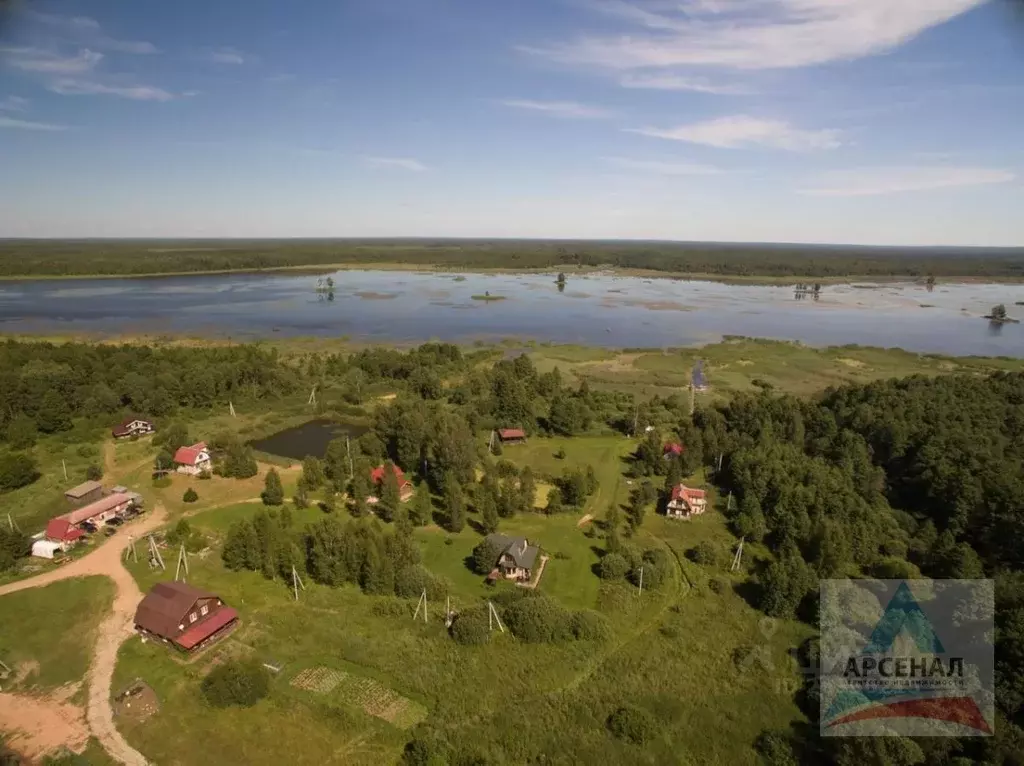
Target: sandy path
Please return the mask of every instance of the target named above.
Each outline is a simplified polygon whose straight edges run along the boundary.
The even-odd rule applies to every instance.
[[[153,511],[142,518],[123,526],[120,533],[106,540],[91,553],[65,566],[26,580],[0,587],[0,596],[76,577],[99,575],[110,577],[115,582],[116,590],[112,611],[99,626],[96,645],[87,678],[88,702],[86,711],[87,733],[94,735],[113,758],[129,766],[146,766],[147,760],[127,743],[115,727],[110,702],[113,676],[119,646],[133,634],[133,616],[142,594],[131,575],[122,564],[122,556],[129,543],[129,536],[139,539],[163,524],[166,518],[166,509],[158,505]],[[31,733],[41,729],[51,738],[60,738],[56,743],[49,743],[49,749],[64,744],[75,748],[77,733],[72,726],[50,725],[63,714],[54,704],[37,701],[39,709],[25,708],[10,719],[0,703],[0,720],[11,727]],[[17,704],[23,704],[26,698],[17,694]],[[81,709],[69,705],[74,711],[81,717]]]
[[[5,744],[33,761],[63,746],[78,752],[85,747],[89,738],[89,731],[82,708],[73,704],[52,699],[12,693],[0,693],[0,724],[10,735]]]

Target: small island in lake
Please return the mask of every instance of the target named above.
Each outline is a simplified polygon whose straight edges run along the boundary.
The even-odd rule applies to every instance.
[[[1005,305],[999,304],[992,308],[991,314],[985,316],[990,322],[995,324],[1020,323],[1020,320],[1008,316]]]
[[[506,300],[506,296],[496,295],[492,295],[488,292],[486,292],[482,295],[475,295],[471,296],[472,300],[483,301],[487,302],[500,301]]]

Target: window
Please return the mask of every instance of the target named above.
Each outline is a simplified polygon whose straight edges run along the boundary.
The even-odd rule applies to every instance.
[[[208,614],[209,608],[206,604],[201,607],[200,613],[204,616]]]
[[[197,613],[193,612],[189,614],[189,619],[190,623],[194,623],[198,619],[196,614]]]

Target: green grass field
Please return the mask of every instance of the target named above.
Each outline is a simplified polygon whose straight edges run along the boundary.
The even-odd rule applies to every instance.
[[[0,659],[17,675],[25,675],[19,682],[13,684],[13,678],[0,684],[6,690],[47,691],[83,678],[87,670],[97,628],[113,601],[114,586],[106,577],[87,577],[58,582],[43,588],[17,592],[0,597]]]

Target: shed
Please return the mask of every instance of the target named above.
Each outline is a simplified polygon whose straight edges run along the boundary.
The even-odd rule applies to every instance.
[[[525,431],[521,429],[500,429],[498,432],[498,436],[502,443],[522,443],[526,441],[527,437]]]
[[[73,505],[80,505],[91,502],[100,498],[103,492],[103,487],[100,482],[91,480],[85,482],[70,489],[65,492],[65,498]]]
[[[65,546],[61,543],[43,539],[34,542],[31,550],[32,556],[47,559],[53,559],[58,552],[63,552]]]

